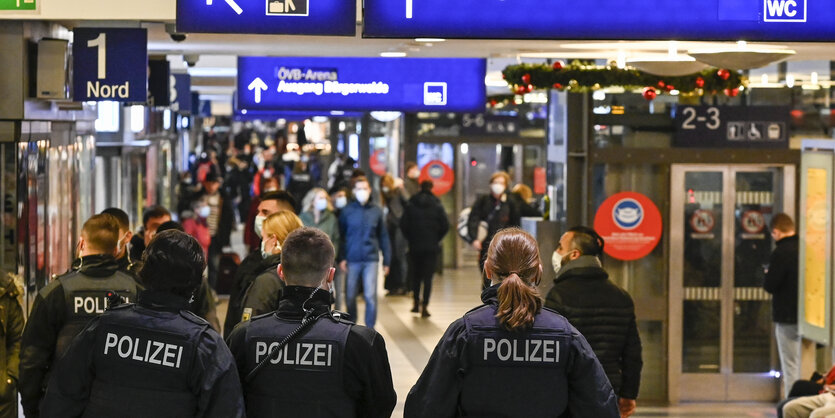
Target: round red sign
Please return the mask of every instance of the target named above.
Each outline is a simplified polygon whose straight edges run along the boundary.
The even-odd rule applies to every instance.
[[[372,172],[380,176],[384,176],[387,172],[386,155],[384,149],[378,149],[371,154],[369,164]]]
[[[692,214],[690,221],[691,228],[697,233],[708,233],[712,231],[715,225],[715,220],[712,211],[703,209],[698,209]]]
[[[762,232],[765,227],[765,219],[762,213],[758,211],[754,210],[750,210],[743,213],[741,220],[741,226],[747,233],[752,234],[756,234]]]
[[[594,228],[605,241],[604,251],[613,258],[629,261],[639,259],[649,254],[656,246],[660,239],[662,231],[662,220],[660,212],[656,206],[649,198],[642,194],[634,192],[622,192],[611,196],[603,202],[596,212],[594,223]]]
[[[421,182],[425,180],[429,180],[433,181],[434,185],[432,192],[437,196],[440,196],[449,192],[452,188],[454,184],[454,171],[448,166],[440,160],[432,160],[422,167],[418,181]]]

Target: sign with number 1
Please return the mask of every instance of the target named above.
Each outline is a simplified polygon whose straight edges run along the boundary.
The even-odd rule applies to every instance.
[[[78,101],[100,101],[145,102],[147,98],[148,59],[147,48],[147,29],[106,28],[78,28],[74,30],[73,55],[73,100]]]

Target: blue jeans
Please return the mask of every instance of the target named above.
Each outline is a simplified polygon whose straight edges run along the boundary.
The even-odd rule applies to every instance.
[[[360,262],[349,262],[347,264],[346,287],[346,299],[347,311],[353,320],[357,321],[357,309],[356,300],[360,278],[362,278],[364,298],[365,302],[365,326],[373,329],[376,321],[377,285],[378,261]]]

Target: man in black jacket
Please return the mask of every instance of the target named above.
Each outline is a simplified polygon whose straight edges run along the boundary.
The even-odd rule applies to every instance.
[[[156,233],[159,226],[164,223],[172,220],[170,212],[165,208],[161,206],[154,206],[143,209],[143,222],[142,229],[130,239],[130,248],[129,255],[132,260],[137,261],[141,260],[142,254],[147,245]]]
[[[449,221],[446,213],[439,199],[432,193],[433,183],[430,179],[420,183],[420,192],[411,197],[400,220],[400,227],[409,245],[409,261],[408,266],[412,280],[412,286],[414,302],[412,312],[417,313],[422,306],[421,317],[430,317],[427,307],[431,292],[432,281],[441,248],[439,244],[449,229]],[[423,283],[423,296],[422,305],[420,291]]]
[[[84,223],[79,244],[79,268],[59,277],[40,290],[36,297],[22,337],[20,360],[20,386],[21,401],[25,415],[30,418],[38,416],[40,403],[46,388],[49,374],[74,337],[84,328],[88,321],[104,312],[108,302],[107,294],[115,291],[126,301],[134,301],[139,286],[133,277],[119,271],[119,265],[114,257],[119,236],[119,224],[111,215],[101,214],[92,217]]]
[[[334,272],[334,249],[327,235],[315,228],[300,228],[289,234],[282,247],[282,257],[278,272],[287,285],[275,312],[254,317],[235,328],[227,341],[235,359],[243,385],[247,416],[251,418],[280,416],[305,417],[375,418],[390,417],[396,401],[385,343],[381,335],[371,329],[340,319],[330,312],[331,294]],[[278,343],[297,331],[304,317],[313,323],[279,350]],[[253,373],[259,363],[265,364],[263,368]]]
[[[771,256],[764,281],[764,289],[773,295],[772,306],[772,317],[775,324],[775,332],[783,375],[784,394],[788,394],[793,383],[800,378],[800,370],[801,340],[798,334],[798,239],[795,233],[795,226],[793,221],[786,213],[779,213],[773,217],[771,224],[771,233],[776,243],[776,247]]]
[[[229,246],[231,233],[234,227],[234,206],[232,201],[221,188],[221,178],[214,170],[210,170],[202,183],[203,190],[194,197],[195,201],[205,197],[210,208],[210,213],[207,219],[208,226],[211,239],[208,252],[208,280],[211,287],[215,288],[217,283],[220,258],[223,248]]]
[[[203,251],[197,240],[175,229],[158,233],[148,246],[139,275],[148,288],[140,292],[137,303],[112,307],[89,323],[74,340],[55,368],[42,407],[42,415],[50,417],[96,416],[101,417],[244,417],[243,402],[239,380],[231,354],[221,338],[206,321],[188,311],[188,301],[201,281],[205,263]]]
[[[588,227],[574,227],[562,236],[557,247],[555,259],[559,265],[553,287],[548,294],[545,305],[563,315],[585,336],[603,367],[619,400],[619,406],[622,417],[627,417],[635,411],[642,366],[641,343],[637,328],[633,302],[629,294],[608,279],[608,275],[602,267],[598,256],[602,255],[603,239]]]

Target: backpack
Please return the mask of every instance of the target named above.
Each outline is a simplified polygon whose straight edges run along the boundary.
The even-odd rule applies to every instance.
[[[457,231],[459,236],[467,243],[472,243],[474,239],[470,237],[468,226],[468,221],[472,209],[471,207],[467,207],[460,212],[457,219]],[[479,222],[476,238],[483,241],[486,238],[488,230],[488,223],[483,220]]]

